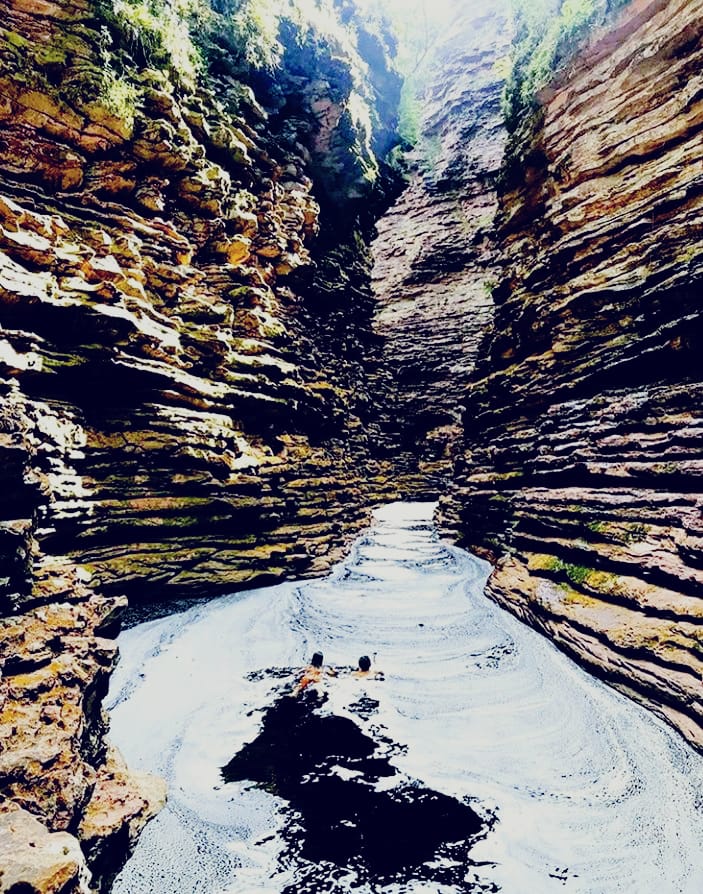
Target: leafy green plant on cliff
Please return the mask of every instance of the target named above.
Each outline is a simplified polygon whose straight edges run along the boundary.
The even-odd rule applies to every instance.
[[[421,106],[418,96],[418,85],[416,79],[406,76],[403,83],[399,113],[399,132],[403,140],[412,147],[419,141],[421,130]]]
[[[137,86],[124,74],[117,71],[114,66],[114,57],[111,50],[112,44],[112,39],[107,28],[102,27],[100,37],[100,54],[103,66],[103,79],[100,98],[106,109],[113,115],[122,121],[127,132],[131,132],[133,127],[137,109],[141,101],[141,94]]]
[[[506,124],[510,132],[516,131],[527,117],[531,117],[538,105],[538,95],[576,50],[592,28],[602,25],[619,9],[626,5],[630,0],[513,0],[515,24],[515,35],[510,67],[503,99],[503,107]]]
[[[428,80],[428,69],[433,49],[442,33],[451,9],[451,4],[445,0],[361,0],[360,5],[367,8],[371,14],[383,15],[390,23],[397,40],[396,64],[404,79],[399,110],[399,132],[403,140],[410,145],[415,145],[421,137],[422,102],[421,96]]]
[[[191,36],[195,30],[204,26],[211,11],[205,0],[114,0],[113,6],[118,25],[133,50],[138,52],[147,64],[157,65],[168,64],[181,82],[192,87],[202,66],[201,52]]]
[[[122,121],[127,131],[131,133],[134,123],[137,106],[140,98],[140,94],[136,86],[123,76],[116,75],[113,71],[107,71],[104,86],[103,99],[105,107],[110,113]]]
[[[284,14],[295,15],[294,4],[277,3],[273,0],[212,0],[212,8],[218,15],[218,26],[223,28],[222,35],[243,67],[261,70],[272,70],[279,64],[282,51],[279,35],[280,21]]]
[[[592,570],[587,567],[567,563],[557,557],[553,557],[549,562],[547,566],[548,570],[556,572],[563,572],[571,582],[577,585],[582,585]]]
[[[216,27],[220,29],[220,36],[226,43],[235,61],[245,68],[272,71],[280,65],[284,50],[281,31],[282,23],[286,22],[297,36],[298,42],[302,45],[314,34],[323,36],[340,50],[354,56],[355,50],[351,37],[352,29],[345,28],[340,22],[340,9],[345,3],[336,4],[333,0],[246,0],[211,0],[213,9],[217,14]]]
[[[300,0],[292,0],[288,5],[269,0],[112,0],[114,20],[133,56],[144,64],[158,68],[168,67],[178,82],[187,88],[192,88],[207,66],[207,56],[215,41],[226,50],[233,65],[243,71],[254,69],[274,69],[280,60],[282,49],[278,39],[281,16],[296,10]]]

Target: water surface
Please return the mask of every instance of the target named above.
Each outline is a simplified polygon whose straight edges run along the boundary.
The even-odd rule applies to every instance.
[[[122,658],[111,687],[112,736],[132,767],[156,772],[169,780],[169,805],[145,830],[136,851],[115,885],[116,894],[274,894],[324,891],[396,894],[504,891],[508,894],[633,894],[699,894],[703,889],[703,759],[655,717],[583,672],[549,643],[486,599],[482,591],[490,566],[469,554],[441,543],[431,524],[432,504],[397,504],[378,511],[376,525],[358,540],[349,558],[324,580],[265,588],[223,598],[128,629],[119,637]],[[290,668],[302,665],[317,648],[331,664],[350,665],[359,655],[375,653],[385,681],[359,681],[344,674],[328,683],[323,702],[285,707]],[[449,846],[408,859],[418,849],[384,789],[417,809],[423,798],[435,813],[413,825],[448,834],[442,823],[448,816],[456,831]],[[290,746],[307,764],[276,766],[288,722],[309,724],[310,741],[337,743],[324,754]],[[335,827],[349,833],[330,844],[323,830]],[[390,820],[364,825],[372,812],[359,799]],[[328,826],[317,812],[330,805]],[[323,794],[311,807],[310,792]],[[351,859],[358,843],[361,862]],[[293,722],[285,712],[303,712]],[[387,862],[397,850],[402,862]]]

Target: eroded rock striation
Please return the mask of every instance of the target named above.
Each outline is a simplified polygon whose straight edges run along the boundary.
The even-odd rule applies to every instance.
[[[503,263],[492,336],[467,395],[464,442],[453,485],[441,508],[442,525],[462,542],[499,561],[488,587],[492,595],[595,671],[660,713],[698,747],[703,747],[703,500],[701,493],[703,433],[701,359],[703,324],[700,297],[703,280],[701,212],[703,205],[703,4],[700,0],[633,0],[605,27],[592,33],[561,78],[544,92],[530,136],[514,147],[500,201],[499,230]]]
[[[380,443],[393,464],[398,487],[405,496],[435,498],[448,484],[453,446],[459,434],[463,393],[471,378],[482,336],[492,317],[496,259],[494,220],[497,208],[496,183],[501,166],[506,135],[501,106],[503,79],[498,62],[508,54],[511,33],[507,18],[507,4],[476,4],[456,14],[444,39],[439,41],[428,67],[433,73],[419,100],[421,119],[418,146],[407,156],[409,182],[405,191],[378,223],[378,235],[373,244],[374,258],[373,284],[377,302],[373,329],[381,339],[381,382],[378,392],[387,394],[380,421]]]
[[[237,33],[228,14],[247,3],[163,7],[161,19],[138,2],[7,0],[0,34],[0,467],[0,652],[2,656],[0,794],[6,800],[2,844],[19,853],[34,829],[25,812],[44,825],[40,837],[50,863],[59,832],[79,838],[94,880],[77,864],[72,846],[55,891],[83,891],[86,884],[106,886],[142,825],[164,800],[159,784],[130,773],[106,743],[101,701],[117,654],[114,640],[126,594],[132,600],[218,593],[248,584],[321,572],[366,518],[366,493],[380,472],[369,451],[367,429],[371,407],[363,360],[365,336],[370,327],[368,232],[394,184],[381,159],[395,141],[393,114],[400,90],[383,32],[358,23],[348,3],[328,7],[317,28],[292,14],[268,37]],[[245,57],[257,49],[278,59],[269,69]],[[39,884],[19,875],[11,883]]]

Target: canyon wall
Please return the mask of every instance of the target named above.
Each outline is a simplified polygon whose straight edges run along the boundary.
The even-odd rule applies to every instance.
[[[468,11],[461,5],[425,65],[430,73],[417,99],[419,140],[407,157],[408,187],[377,225],[378,235],[374,242],[373,288],[377,301],[373,329],[381,339],[381,372],[376,390],[381,396],[378,439],[383,453],[393,465],[395,485],[405,497],[434,499],[448,486],[453,448],[459,434],[463,393],[470,380],[481,339],[493,313],[492,292],[496,265],[494,220],[497,207],[496,184],[503,156],[506,135],[501,108],[503,77],[500,63],[508,54],[511,36],[507,3],[473,3]]]
[[[420,142],[409,160],[407,190],[378,225],[372,296],[368,245],[376,219],[399,190],[382,157],[393,147],[399,87],[383,30],[359,23],[348,0],[331,4],[314,28],[293,15],[274,33],[234,31],[224,11],[247,8],[240,0],[171,4],[158,21],[141,0],[4,0],[0,45],[0,517],[0,889],[73,893],[106,888],[142,827],[165,799],[161,783],[129,770],[108,743],[101,704],[116,657],[115,638],[126,602],[198,596],[324,571],[366,521],[370,501],[397,494],[428,499],[445,489],[455,452],[454,477],[438,513],[445,533],[497,562],[489,593],[593,670],[662,714],[696,745],[703,746],[703,558],[701,317],[703,168],[703,0],[634,0],[588,41],[541,98],[531,125],[505,145],[500,99],[509,35],[503,6],[462,13],[437,51],[436,73],[424,95]]]
[[[0,38],[0,479],[3,491],[0,525],[0,797],[0,891],[21,884],[65,894],[108,883],[146,820],[164,801],[160,783],[129,772],[108,745],[101,704],[116,657],[115,637],[127,595],[133,601],[214,594],[243,586],[322,572],[367,518],[367,492],[382,489],[381,470],[370,454],[367,430],[372,409],[363,361],[371,325],[368,234],[394,183],[381,158],[392,147],[399,86],[383,31],[359,24],[349,3],[327,4],[315,28],[291,14],[267,40],[258,23],[227,16],[248,3],[165,5],[158,17],[142,2],[5,0]]]
[[[703,2],[699,0],[632,0],[608,25],[593,32],[558,80],[543,92],[529,137],[515,141],[507,160],[498,221],[502,263],[493,330],[466,397],[463,443],[452,487],[440,506],[442,526],[462,543],[498,561],[488,589],[496,600],[545,633],[589,668],[660,713],[698,747],[703,747],[703,502],[701,482],[703,471],[703,316],[700,297],[703,287]]]

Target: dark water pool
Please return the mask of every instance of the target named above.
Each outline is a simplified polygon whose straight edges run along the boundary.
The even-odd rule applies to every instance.
[[[170,785],[170,804],[148,828],[116,885],[116,894],[301,894],[305,892],[401,894],[504,891],[508,894],[699,894],[703,889],[703,760],[652,715],[588,676],[533,631],[526,628],[482,596],[488,565],[440,542],[432,526],[430,504],[400,504],[382,509],[372,530],[359,539],[349,559],[325,580],[262,589],[197,605],[180,614],[137,625],[121,636],[122,661],[111,688],[112,737],[132,766],[162,774]],[[350,665],[360,654],[375,654],[386,680],[358,680],[345,673],[328,681],[320,699],[290,700],[291,668],[302,665],[318,647],[332,665]]]

